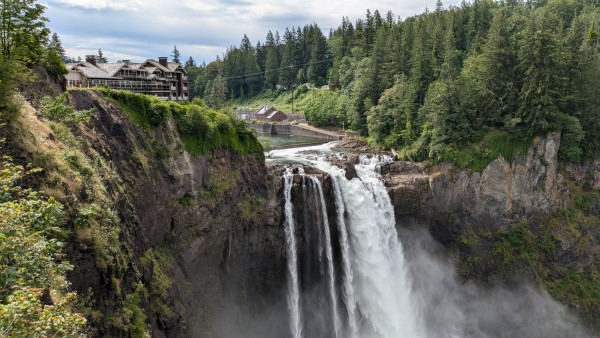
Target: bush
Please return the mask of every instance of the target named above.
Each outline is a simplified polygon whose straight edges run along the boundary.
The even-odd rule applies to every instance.
[[[56,97],[53,101],[50,97],[44,97],[42,100],[40,110],[43,116],[51,120],[66,122],[86,122],[94,111],[94,108],[88,110],[76,111],[73,106],[72,106],[67,103],[68,97],[68,93],[66,92]]]
[[[52,198],[45,199],[37,192],[19,187],[22,180],[28,174],[35,172],[13,164],[10,159],[5,157],[2,161],[0,173],[0,246],[0,333],[7,336],[22,337],[56,336],[67,337],[78,336],[85,324],[85,319],[74,311],[76,294],[67,292],[65,273],[73,267],[64,258],[62,251],[67,233],[62,228],[65,222],[62,206]],[[41,303],[43,299],[49,297],[51,305]]]

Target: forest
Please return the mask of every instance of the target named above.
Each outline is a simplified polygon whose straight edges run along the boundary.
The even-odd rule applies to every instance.
[[[351,128],[377,146],[396,149],[406,157],[416,160],[452,160],[466,166],[480,158],[499,153],[510,155],[526,147],[533,137],[555,131],[563,132],[559,157],[564,161],[576,162],[595,157],[600,153],[600,135],[594,132],[600,128],[600,68],[598,27],[600,23],[600,5],[593,1],[554,0],[532,2],[476,0],[447,8],[439,0],[436,8],[412,17],[398,18],[389,10],[384,16],[378,11],[367,11],[366,17],[352,22],[345,16],[338,27],[325,33],[316,23],[286,29],[283,34],[268,32],[264,41],[253,45],[245,34],[239,46],[231,46],[224,54],[208,64],[196,65],[191,57],[186,64],[192,82],[191,95],[205,99],[212,106],[247,100],[258,95],[275,98],[290,88],[299,96],[308,87],[317,92],[303,113],[312,125]]]

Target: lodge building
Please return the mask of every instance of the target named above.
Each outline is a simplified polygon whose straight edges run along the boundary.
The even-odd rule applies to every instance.
[[[113,63],[97,62],[96,57],[92,55],[88,55],[85,62],[70,63],[66,65],[69,72],[66,77],[68,87],[86,87],[107,86],[114,89],[126,90],[155,96],[163,100],[185,101],[189,99],[188,80],[187,71],[178,63],[168,62],[166,57],[159,57],[157,61],[149,59],[142,63],[133,63],[128,60],[124,60]]]

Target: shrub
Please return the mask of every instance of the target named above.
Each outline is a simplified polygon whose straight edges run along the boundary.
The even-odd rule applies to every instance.
[[[66,224],[62,206],[52,198],[46,199],[37,192],[19,187],[23,178],[34,171],[13,164],[11,160],[5,157],[2,161],[0,173],[0,216],[0,333],[7,336],[22,337],[56,336],[67,337],[78,337],[85,324],[85,319],[74,311],[76,294],[67,292],[65,273],[73,267],[64,258],[62,251],[67,233],[61,228]],[[42,298],[51,297],[51,305],[42,303]]]

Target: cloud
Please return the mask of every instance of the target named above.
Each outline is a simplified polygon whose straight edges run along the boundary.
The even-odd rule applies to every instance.
[[[390,9],[397,16],[404,17],[422,12],[425,6],[435,7],[435,0],[428,0],[428,4],[415,0],[406,0],[401,3],[390,0],[373,1],[366,4],[360,0],[306,0],[302,1],[282,0],[251,1],[247,0],[184,0],[176,2],[157,0],[47,0],[48,8],[46,15],[50,19],[49,28],[59,34],[66,50],[73,56],[84,56],[83,52],[102,49],[112,62],[117,58],[126,58],[139,61],[170,54],[176,44],[185,60],[191,55],[199,62],[213,60],[230,46],[239,44],[244,34],[248,35],[253,44],[264,39],[269,30],[283,33],[287,27],[316,23],[326,31],[339,25],[343,16],[347,16],[353,21],[364,16],[368,7],[373,11],[377,8],[383,16]],[[451,0],[457,4],[459,0]]]

